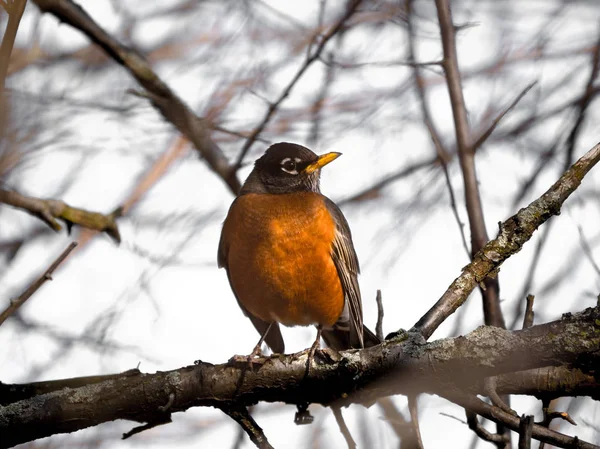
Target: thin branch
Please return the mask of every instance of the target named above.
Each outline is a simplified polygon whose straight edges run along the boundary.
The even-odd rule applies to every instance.
[[[384,341],[383,329],[383,325],[384,311],[382,299],[382,294],[379,288],[376,295],[376,301],[378,309],[378,313],[376,327],[376,335],[380,341]]]
[[[0,203],[4,203],[27,212],[45,222],[49,227],[58,232],[63,228],[57,221],[57,219],[65,220],[67,226],[67,230],[70,231],[72,225],[75,224],[86,228],[104,232],[112,238],[115,242],[120,243],[121,238],[116,220],[121,214],[120,208],[107,215],[73,207],[60,200],[50,199],[43,199],[25,196],[13,191],[9,191],[0,189]]]
[[[415,437],[415,447],[418,449],[423,449],[424,447],[421,435],[419,423],[418,412],[418,395],[412,394],[408,396],[408,402],[409,410],[411,418],[411,424]]]
[[[249,136],[241,150],[239,155],[235,163],[231,168],[232,177],[242,165],[245,157],[245,156],[258,137],[268,124],[280,105],[289,95],[296,84],[301,78],[309,67],[317,60],[320,59],[321,54],[329,40],[344,29],[346,23],[354,14],[362,0],[352,0],[342,17],[322,36],[314,51],[308,57],[275,101],[270,104],[266,113],[262,120]]]
[[[406,167],[401,168],[399,171],[380,180],[369,187],[337,202],[338,205],[345,205],[351,203],[358,202],[373,198],[379,195],[380,190],[396,181],[411,175],[416,172],[424,168],[431,167],[438,163],[438,156],[422,160],[414,163]]]
[[[227,407],[221,407],[221,410],[235,420],[247,434],[252,442],[260,449],[274,449],[268,441],[261,427],[256,422],[244,406],[229,406]]]
[[[333,413],[337,423],[340,431],[344,438],[349,449],[356,449],[357,446],[347,426],[342,414],[340,407],[332,406],[331,409]]]
[[[9,0],[1,5],[8,14],[8,21],[0,48],[0,97],[3,96],[5,84],[10,58],[14,44],[20,21],[26,6],[26,0]]]
[[[568,169],[554,185],[539,198],[500,225],[499,233],[497,237],[486,244],[474,257],[472,262],[464,268],[461,274],[451,285],[431,309],[414,325],[412,330],[421,333],[427,340],[439,326],[444,321],[462,305],[475,287],[489,276],[494,276],[501,265],[507,258],[519,251],[522,247],[531,237],[537,228],[552,216],[558,214],[563,203],[577,188],[585,175],[600,159],[600,144],[597,144]]]
[[[122,44],[101,27],[78,5],[70,0],[33,0],[42,12],[52,14],[61,21],[79,30],[100,47],[116,62],[125,68],[138,82],[146,91],[146,95],[158,111],[184,135],[188,138],[210,167],[228,186],[232,193],[237,194],[241,186],[236,174],[231,172],[230,166],[226,156],[210,136],[210,131],[204,119],[196,115],[189,107],[154,71],[146,59],[138,52]]]
[[[458,64],[455,33],[456,29],[452,19],[449,0],[436,0],[436,4],[441,32],[443,52],[444,56],[443,63],[452,109],[460,164],[464,183],[465,199],[471,234],[471,253],[472,259],[489,239],[487,233],[477,178],[475,162],[475,153],[472,145],[461,81],[461,77]],[[484,319],[486,324],[506,328],[500,305],[498,279],[495,277],[482,280],[481,291],[483,299]]]
[[[426,99],[425,88],[425,82],[422,76],[419,64],[413,64],[413,76],[420,102],[421,112],[424,121],[435,147],[439,162],[442,168],[449,194],[451,208],[455,219],[458,226],[462,242],[467,255],[470,255],[464,230],[464,225],[461,220],[459,215],[454,191],[449,174],[448,165],[451,158],[449,152],[445,149],[437,129],[434,124],[430,110]],[[406,0],[405,6],[407,17],[408,44],[409,50],[409,60],[413,62],[416,60],[415,53],[415,34],[413,25],[412,0]]]
[[[9,305],[0,315],[0,327],[4,322],[4,321],[20,307],[47,281],[52,279],[52,274],[56,269],[68,256],[78,243],[72,242],[39,278],[32,284],[15,300],[11,300]]]
[[[477,138],[472,147],[472,151],[476,152],[479,148],[487,139],[490,136],[497,126],[507,113],[511,111],[518,103],[537,83],[537,81],[531,83],[521,91],[513,101],[496,117],[485,131]]]

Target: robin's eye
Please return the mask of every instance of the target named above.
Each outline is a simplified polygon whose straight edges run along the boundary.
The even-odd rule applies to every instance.
[[[281,169],[285,172],[293,175],[297,175],[298,174],[297,165],[297,159],[286,158],[281,161]]]

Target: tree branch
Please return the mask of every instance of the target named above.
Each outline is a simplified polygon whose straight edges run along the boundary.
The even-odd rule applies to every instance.
[[[120,208],[107,215],[73,207],[60,200],[50,199],[42,199],[25,196],[13,191],[9,191],[0,189],[0,203],[4,203],[27,212],[43,221],[51,228],[55,231],[59,231],[63,228],[57,221],[57,219],[65,220],[69,232],[73,223],[86,228],[104,232],[112,238],[115,242],[120,243],[121,239],[116,220],[121,214]]]
[[[75,388],[66,388],[12,403],[0,409],[0,432],[3,436],[0,447],[8,447],[56,433],[70,432],[116,419],[125,419],[140,422],[156,422],[172,392],[175,396],[168,411],[175,413],[196,406],[247,406],[261,401],[293,404],[316,403],[327,405],[335,402],[339,406],[355,403],[372,404],[378,397],[419,392],[437,393],[446,397],[459,391],[466,391],[486,377],[555,365],[589,363],[591,367],[599,363],[600,331],[600,308],[564,317],[560,320],[518,331],[509,331],[493,327],[480,327],[466,336],[440,340],[425,344],[418,336],[404,334],[372,348],[341,352],[338,360],[327,359],[320,350],[312,364],[310,377],[305,377],[307,353],[275,356],[265,359],[259,370],[249,371],[245,363],[215,365],[204,363],[167,372],[129,375]],[[545,430],[543,439],[555,441],[557,433]],[[518,417],[510,415],[507,423],[518,429]],[[488,417],[479,407],[470,407],[478,414]],[[245,376],[243,384],[238,381],[244,370]],[[461,398],[457,403],[464,406]]]
[[[597,144],[568,169],[557,182],[540,197],[501,224],[498,236],[493,240],[489,241],[474,257],[472,262],[464,268],[461,274],[452,284],[432,308],[414,325],[413,330],[421,333],[426,339],[430,337],[440,324],[461,306],[476,286],[490,276],[495,276],[502,263],[512,255],[519,251],[541,224],[548,220],[552,216],[560,213],[560,209],[565,200],[575,191],[588,171],[600,160],[600,144]]]
[[[184,135],[189,139],[213,171],[226,183],[233,194],[237,194],[241,186],[236,174],[232,175],[228,160],[222,151],[212,139],[208,127],[203,118],[197,116],[171,89],[154,71],[143,55],[119,42],[102,28],[77,4],[69,0],[33,0],[43,13],[51,13],[63,22],[79,30],[100,47],[113,59],[127,70],[146,91],[146,95],[150,100],[155,108]]]

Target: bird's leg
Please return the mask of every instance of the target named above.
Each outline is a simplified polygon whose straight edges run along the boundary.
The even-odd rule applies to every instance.
[[[265,331],[261,336],[258,342],[251,353],[246,356],[234,355],[229,361],[237,363],[242,362],[246,362],[250,368],[253,363],[261,363],[255,360],[256,356],[261,356],[262,354],[261,346],[272,327],[274,323],[272,321],[269,325]]]
[[[252,360],[257,356],[262,355],[262,353],[261,346],[272,327],[273,326],[273,322],[271,322],[264,333],[261,336],[258,342],[254,348],[252,352],[248,357],[248,361],[250,364]]]
[[[304,375],[308,376],[310,369],[311,364],[313,359],[314,359],[314,355],[317,349],[320,348],[320,342],[322,331],[322,326],[320,325],[318,326],[317,327],[317,336],[308,353],[307,363],[306,368],[306,374]]]

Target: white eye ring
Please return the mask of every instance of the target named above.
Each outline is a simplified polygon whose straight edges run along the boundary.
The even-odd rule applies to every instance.
[[[294,175],[298,175],[298,171],[296,167],[296,164],[302,160],[298,158],[294,158],[293,163],[294,164],[288,164],[293,160],[290,158],[285,158],[281,161],[280,166],[281,164],[281,170],[287,173]],[[290,168],[286,168],[286,165],[290,166],[288,167]]]

